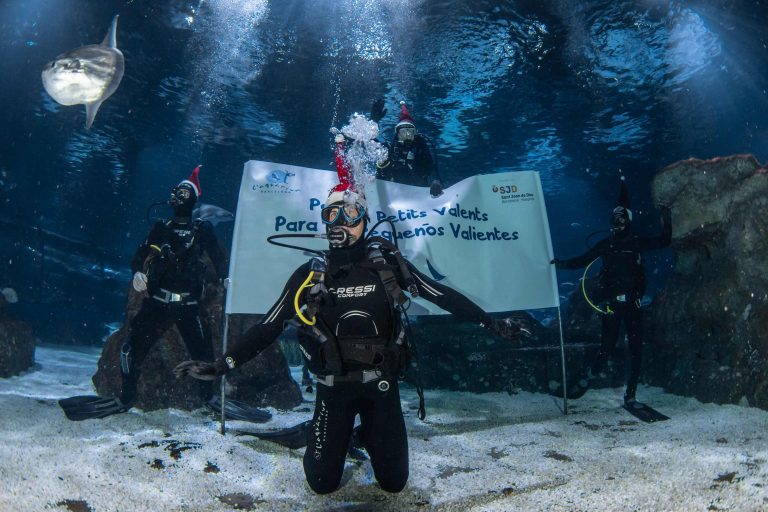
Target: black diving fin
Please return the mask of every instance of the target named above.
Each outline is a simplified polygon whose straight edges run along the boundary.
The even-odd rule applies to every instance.
[[[81,421],[89,419],[100,419],[112,415],[126,412],[129,408],[116,398],[106,397],[102,397],[94,395],[81,395],[59,400],[58,403],[63,410],[67,418],[72,421]]]
[[[236,431],[237,434],[243,436],[252,436],[282,445],[290,449],[295,449],[306,447],[308,442],[308,436],[312,423],[311,419],[293,426],[275,431],[261,432],[244,431],[240,430]],[[348,456],[355,460],[366,460],[367,458],[363,450],[362,438],[360,434],[360,427],[358,426],[353,430],[348,451]]]
[[[268,421],[272,418],[272,414],[265,410],[245,403],[241,401],[226,399],[224,411],[226,419],[231,420],[240,420],[261,423]],[[214,395],[207,404],[210,409],[217,413],[221,414],[221,401],[220,396]]]
[[[312,420],[308,420],[294,426],[275,431],[261,432],[241,431],[237,431],[237,435],[244,435],[253,436],[282,445],[290,449],[295,449],[307,446],[308,432],[312,424]]]

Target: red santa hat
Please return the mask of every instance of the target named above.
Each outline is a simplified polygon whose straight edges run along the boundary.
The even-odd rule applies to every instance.
[[[367,202],[363,192],[357,189],[345,155],[343,142],[337,142],[335,148],[335,162],[339,183],[330,190],[329,195],[326,201],[326,205],[343,202],[344,203],[358,203],[367,208]]]
[[[202,194],[201,188],[198,177],[199,172],[202,165],[197,165],[194,169],[188,178],[180,182],[179,186],[185,184],[191,186],[195,193],[198,199]]]
[[[398,124],[395,127],[395,131],[404,126],[415,127],[413,120],[407,108],[405,101],[400,101],[401,111],[400,116]]]

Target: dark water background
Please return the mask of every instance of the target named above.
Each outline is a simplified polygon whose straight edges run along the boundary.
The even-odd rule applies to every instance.
[[[330,166],[329,127],[342,125],[352,111],[368,111],[371,99],[384,95],[390,112],[382,124],[387,139],[396,121],[397,101],[407,99],[418,128],[437,142],[440,168],[446,185],[478,173],[539,170],[547,198],[555,253],[562,257],[582,252],[587,234],[605,228],[617,195],[620,174],[628,178],[639,232],[658,233],[658,216],[651,206],[649,183],[656,171],[680,159],[753,152],[762,162],[768,158],[768,8],[763,1],[496,1],[216,0],[187,2],[146,0],[1,0],[0,5],[0,107],[0,287],[13,286],[21,298],[12,311],[33,323],[44,341],[98,343],[106,323],[122,320],[130,257],[147,232],[146,206],[160,199],[198,163],[203,163],[203,201],[234,211],[244,161],[258,159],[319,168]],[[114,14],[120,14],[117,39],[126,61],[125,77],[116,93],[102,105],[92,130],[84,131],[84,107],[61,107],[44,92],[39,75],[45,63],[64,51],[101,41]],[[672,262],[668,250],[649,258],[652,290],[662,285]],[[220,234],[228,242],[232,224],[223,224]],[[574,281],[579,275],[561,274],[561,279]]]

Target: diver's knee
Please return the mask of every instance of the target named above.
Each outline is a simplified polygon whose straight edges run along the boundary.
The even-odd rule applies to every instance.
[[[328,476],[320,475],[311,475],[307,474],[306,477],[307,482],[311,489],[317,494],[328,494],[337,490],[341,480],[341,476],[334,478],[329,478]]]
[[[407,472],[405,475],[393,477],[381,478],[377,478],[377,481],[382,490],[391,493],[398,493],[402,491],[405,487],[407,483],[408,477]]]

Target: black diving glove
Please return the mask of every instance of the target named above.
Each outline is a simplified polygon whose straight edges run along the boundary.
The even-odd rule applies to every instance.
[[[176,256],[169,244],[163,244],[161,248],[160,256],[163,262],[170,265],[175,265],[177,262]]]
[[[502,319],[493,319],[488,323],[483,325],[496,335],[510,341],[520,341],[522,337],[529,338],[533,336],[530,326],[526,320],[520,317],[510,317]]]
[[[209,381],[215,380],[215,379],[224,372],[217,369],[217,365],[211,362],[190,360],[191,361],[185,361],[176,366],[173,371],[176,378],[181,378],[187,376],[200,380]]]
[[[442,195],[443,193],[443,187],[440,181],[438,180],[433,180],[430,186],[430,194],[432,198],[436,198]]]
[[[374,100],[371,107],[370,115],[370,119],[377,123],[387,114],[387,110],[384,106],[384,98],[379,98]]]

